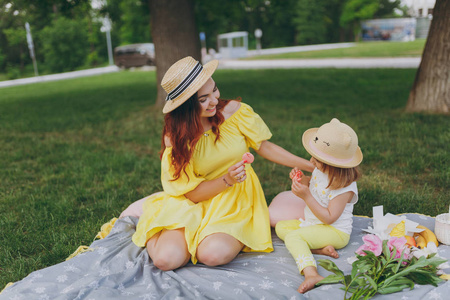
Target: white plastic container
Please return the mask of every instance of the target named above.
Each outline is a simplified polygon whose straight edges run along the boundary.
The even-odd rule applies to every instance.
[[[435,234],[438,240],[442,243],[448,245],[450,245],[450,213],[445,213],[437,216],[436,215],[435,222]]]

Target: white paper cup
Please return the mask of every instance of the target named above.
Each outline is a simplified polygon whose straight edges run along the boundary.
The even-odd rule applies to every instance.
[[[448,245],[450,245],[450,215],[449,213],[446,213],[436,216],[435,221],[435,234],[438,240],[442,243]]]

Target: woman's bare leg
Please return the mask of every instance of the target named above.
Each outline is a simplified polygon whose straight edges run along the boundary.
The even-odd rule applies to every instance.
[[[300,198],[293,194],[292,191],[286,191],[280,193],[274,198],[269,206],[270,225],[273,227],[280,221],[287,220],[297,219],[301,218],[304,219],[304,208],[306,207],[306,203]]]
[[[147,242],[146,249],[155,266],[161,270],[164,271],[174,270],[187,264],[191,256],[188,250],[185,238],[184,228],[171,230],[164,230],[156,234]]]
[[[197,249],[197,257],[198,261],[206,265],[211,266],[216,266],[225,264],[233,260],[239,253],[243,249],[243,244],[235,238],[230,235],[223,233],[214,233],[204,238],[199,245]]]

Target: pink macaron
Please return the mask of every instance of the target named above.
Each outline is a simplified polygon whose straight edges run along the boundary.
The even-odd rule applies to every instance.
[[[254,156],[249,152],[243,154],[242,159],[244,162],[245,163],[249,163],[249,164],[253,163],[254,159]]]

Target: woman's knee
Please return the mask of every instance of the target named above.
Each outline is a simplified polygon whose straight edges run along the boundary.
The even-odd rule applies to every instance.
[[[166,271],[173,270],[185,265],[190,260],[190,256],[184,236],[184,229],[178,229],[174,230],[164,230],[155,234],[146,244],[147,251],[155,266],[161,270]]]
[[[220,234],[215,234],[214,238],[205,238],[199,246],[197,250],[197,259],[202,263],[209,266],[214,266],[223,265],[228,263],[233,260],[242,249],[244,245],[233,237],[228,235],[218,233]]]
[[[226,264],[233,260],[239,252],[237,254],[236,251],[231,251],[227,249],[221,249],[205,249],[202,251],[197,253],[197,257],[199,261],[200,262],[208,266],[217,266]]]
[[[147,248],[147,251],[154,265],[159,269],[163,271],[168,271],[176,269],[185,265],[189,262],[190,254],[182,250],[184,249],[180,249],[173,247],[166,248],[162,248],[157,251],[149,251]]]

